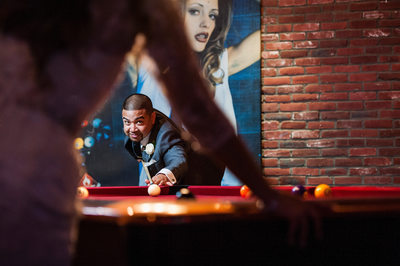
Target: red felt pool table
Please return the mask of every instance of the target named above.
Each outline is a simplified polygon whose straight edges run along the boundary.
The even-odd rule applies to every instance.
[[[323,227],[324,236],[322,240],[314,239],[311,231],[307,247],[289,246],[286,240],[288,225],[286,221],[262,210],[260,203],[255,199],[243,199],[239,193],[240,187],[224,187],[188,186],[195,196],[195,200],[177,200],[175,194],[181,187],[163,187],[159,197],[148,197],[146,187],[110,187],[88,188],[89,197],[83,200],[81,205],[82,215],[74,265],[154,265],[158,264],[175,265],[239,265],[290,265],[294,264],[321,265],[400,265],[400,187],[332,187],[332,196],[324,199],[317,199],[311,196],[313,187],[308,188],[309,196],[303,199],[308,204],[318,204],[324,206],[320,214]],[[292,187],[275,187],[282,193],[290,193]]]

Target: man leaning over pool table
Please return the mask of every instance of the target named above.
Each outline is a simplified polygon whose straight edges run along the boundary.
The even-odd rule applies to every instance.
[[[126,136],[125,147],[128,152],[137,160],[143,163],[139,178],[139,186],[144,186],[152,183],[159,185],[173,185],[182,180],[187,170],[186,142],[180,137],[180,133],[175,126],[167,117],[153,109],[152,102],[148,96],[141,94],[132,94],[125,99],[122,108],[122,113],[123,129]]]

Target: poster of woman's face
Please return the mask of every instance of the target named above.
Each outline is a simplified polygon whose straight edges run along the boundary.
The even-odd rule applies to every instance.
[[[259,63],[260,53],[260,2],[248,0],[170,0],[177,2],[180,9],[189,43],[199,61],[200,70],[209,87],[211,95],[232,124],[238,133],[244,140],[256,158],[260,159],[260,67]],[[152,101],[154,107],[169,117],[173,117],[174,113],[160,86],[147,67],[139,62],[131,63],[128,59],[125,78],[118,86],[112,97],[100,111],[93,117],[91,121],[87,121],[83,127],[79,149],[84,159],[84,166],[87,172],[102,185],[137,185],[137,181],[140,170],[136,161],[129,157],[123,147],[124,139],[121,117],[121,104],[125,97],[135,92],[146,94]],[[221,185],[237,185],[241,184],[226,170]]]
[[[198,53],[203,52],[207,46],[208,42],[216,27],[216,21],[220,13],[218,4],[218,0],[205,1],[199,0],[194,1],[192,0],[188,0],[183,5],[183,9],[184,23],[187,35],[190,43],[194,51]]]

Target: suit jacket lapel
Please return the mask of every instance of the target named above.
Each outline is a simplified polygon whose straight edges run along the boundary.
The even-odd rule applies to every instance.
[[[127,136],[125,139],[125,147],[126,149],[135,159],[140,160],[142,159],[142,153],[140,147],[140,143],[134,142],[132,142]]]
[[[154,147],[156,151],[157,146],[156,139],[158,135],[160,128],[161,124],[160,126],[159,118],[157,115],[156,118],[155,123],[151,131],[148,143],[152,143],[154,146]],[[149,162],[155,153],[155,151],[150,155],[148,155],[144,150],[143,153],[143,157],[144,155],[147,160]]]
[[[142,151],[140,146],[140,142],[132,142],[133,151],[137,158],[139,159],[143,159],[143,156]]]

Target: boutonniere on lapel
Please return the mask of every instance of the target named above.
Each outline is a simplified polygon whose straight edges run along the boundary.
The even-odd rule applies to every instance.
[[[148,143],[145,147],[145,151],[149,156],[153,154],[155,150],[154,144],[152,143]]]

